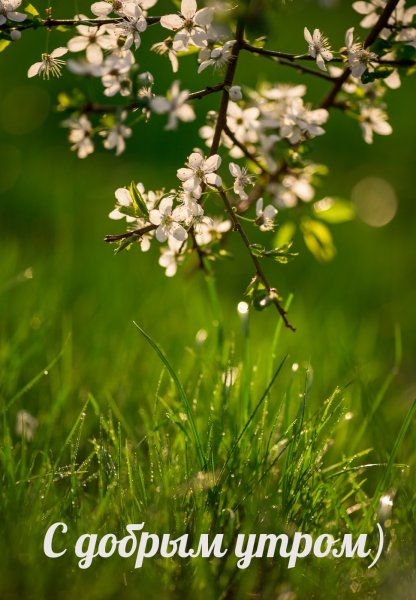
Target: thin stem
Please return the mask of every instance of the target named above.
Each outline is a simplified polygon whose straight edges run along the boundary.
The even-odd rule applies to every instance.
[[[236,146],[243,152],[245,156],[257,166],[262,172],[266,172],[264,168],[254,154],[252,154],[244,144],[238,140],[234,134],[230,129],[226,123],[224,127],[224,132],[227,136],[233,143]]]
[[[157,228],[155,225],[151,224],[144,227],[121,234],[113,235],[105,235],[104,241],[108,243],[115,243],[115,242],[131,238],[135,238],[139,239],[140,238],[147,233],[151,232]]]
[[[238,232],[243,241],[248,251],[255,268],[256,275],[264,284],[274,305],[275,305],[287,328],[295,332],[295,329],[289,322],[286,315],[286,312],[279,302],[279,296],[277,290],[271,286],[258,257],[254,255],[251,249],[251,243],[235,212],[231,203],[224,189],[218,187],[218,191],[221,197],[233,223],[234,230]]]
[[[114,18],[100,19],[55,19],[49,18],[42,20],[30,20],[19,23],[7,23],[1,26],[0,27],[0,31],[11,29],[21,31],[40,27],[44,27],[50,29],[63,26],[66,27],[75,27],[81,25],[85,25],[91,27],[99,27],[103,25],[113,24],[117,24],[123,21],[123,18],[119,17]],[[153,17],[149,16],[146,19],[148,25],[156,24],[160,22],[161,17],[157,16]]]
[[[211,156],[217,153],[220,145],[221,136],[226,125],[229,100],[228,88],[232,86],[237,66],[238,59],[240,51],[241,51],[244,38],[244,24],[242,21],[238,21],[236,32],[236,41],[234,45],[223,83],[223,93],[212,144],[210,151],[210,156]]]

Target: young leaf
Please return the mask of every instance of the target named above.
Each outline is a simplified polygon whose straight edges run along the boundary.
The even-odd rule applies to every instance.
[[[38,17],[39,16],[39,12],[38,11],[33,5],[29,3],[29,5],[28,3],[24,9],[24,11],[28,14],[29,14],[34,17]]]
[[[321,222],[307,218],[302,220],[301,227],[306,246],[319,261],[326,262],[332,260],[336,252],[331,233],[326,225]]]
[[[332,224],[341,223],[353,220],[356,214],[353,204],[349,201],[338,198],[326,198],[314,203],[313,208],[316,216],[325,221]]]
[[[148,219],[149,213],[146,204],[135,183],[132,181],[129,187],[129,191],[133,202],[134,207],[139,216]]]

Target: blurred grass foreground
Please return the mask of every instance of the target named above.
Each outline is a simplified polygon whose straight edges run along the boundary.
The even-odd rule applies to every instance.
[[[150,188],[168,180],[197,138],[197,126],[189,125],[180,139],[156,127],[142,129],[119,160],[102,151],[81,162],[69,151],[53,107],[62,82],[27,81],[26,70],[43,48],[44,37],[29,32],[13,49],[13,55],[0,54],[0,182],[2,257],[0,263],[0,453],[1,475],[0,597],[5,599],[78,598],[263,598],[267,599],[352,598],[414,599],[416,586],[415,445],[414,422],[416,332],[414,163],[416,124],[411,114],[416,83],[410,78],[389,100],[389,115],[395,133],[366,147],[341,115],[334,115],[324,141],[317,142],[314,159],[331,167],[322,192],[352,199],[357,208],[357,220],[333,228],[337,254],[331,262],[320,264],[304,250],[291,265],[274,267],[273,277],[285,299],[293,293],[290,314],[298,333],[285,330],[271,312],[240,314],[236,309],[252,272],[244,261],[220,264],[216,284],[199,273],[183,273],[168,281],[154,258],[133,251],[117,256],[101,241],[110,228],[107,216],[113,205],[113,190],[129,181],[145,179]],[[146,531],[196,538],[202,533],[223,533],[229,545],[241,533],[373,534],[378,520],[387,534],[384,554],[375,568],[369,571],[365,560],[308,557],[289,570],[283,558],[255,559],[248,570],[239,570],[232,559],[152,559],[135,571],[133,559],[97,558],[89,570],[81,571],[73,554],[52,561],[43,555],[43,538],[50,524],[66,522],[68,548],[84,533],[125,535],[125,524],[146,522]],[[314,28],[319,5],[319,26],[342,39],[345,14],[351,22],[350,6],[305,1],[283,4],[269,34],[281,47],[294,52],[302,41],[303,25]],[[248,84],[263,76],[276,80],[274,64],[247,61]],[[169,65],[160,74],[160,84],[168,87]]]

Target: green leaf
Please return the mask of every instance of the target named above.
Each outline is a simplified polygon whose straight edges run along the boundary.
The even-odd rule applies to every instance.
[[[10,40],[2,39],[0,39],[0,52],[2,52],[8,47],[11,42]]]
[[[39,15],[39,14],[38,10],[30,3],[25,6],[24,11],[28,14],[32,15],[34,17],[38,17]]]
[[[134,239],[130,238],[126,238],[128,239],[121,240],[118,244],[114,251],[115,254],[118,254],[125,250],[130,250],[133,243]]]
[[[280,225],[273,242],[276,247],[282,246],[292,241],[294,237],[297,227],[294,222],[288,221],[281,225]]]
[[[130,196],[131,196],[133,203],[136,212],[139,216],[147,219],[149,215],[149,212],[145,202],[135,183],[132,181],[129,187]]]
[[[389,66],[383,66],[378,68],[374,72],[365,71],[361,78],[363,84],[371,83],[379,79],[384,79],[391,75],[394,71],[394,68]]]
[[[266,258],[270,258],[277,262],[282,264],[286,264],[298,256],[298,253],[294,253],[290,252],[293,242],[288,243],[283,245],[279,247],[274,248],[270,250],[266,250],[263,255]]]
[[[38,17],[39,15],[39,14],[38,10],[30,3],[25,6],[24,11],[34,17]]]
[[[273,248],[268,250],[263,246],[259,244],[251,244],[250,248],[253,255],[260,258],[267,258],[272,259],[282,264],[286,264],[292,260],[298,254],[289,252],[293,243],[291,242],[279,247]]]
[[[245,296],[248,301],[249,305],[255,308],[255,310],[262,311],[268,306],[269,302],[267,300],[269,296],[268,291],[263,282],[259,280],[259,279],[256,275],[251,281],[245,293]]]
[[[339,198],[330,198],[328,197],[314,203],[313,208],[316,216],[325,221],[332,224],[348,222],[354,219],[356,214],[354,206],[350,201]]]
[[[331,232],[325,224],[319,221],[313,220],[308,218],[304,218],[301,224],[301,228],[306,245],[311,252],[319,261],[326,262],[332,260],[336,253],[335,247],[333,243]]]

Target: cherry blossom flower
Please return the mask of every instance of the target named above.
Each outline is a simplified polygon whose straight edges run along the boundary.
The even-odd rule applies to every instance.
[[[88,118],[84,115],[82,115],[78,118],[74,117],[63,123],[65,126],[70,128],[69,140],[72,145],[70,149],[77,152],[78,157],[82,159],[94,152],[94,144],[91,138],[92,129],[92,125]]]
[[[102,66],[102,82],[105,89],[104,94],[109,97],[111,97],[118,93],[122,96],[127,96],[131,94],[131,89],[132,85],[131,80],[128,76],[129,72],[135,61],[132,53],[128,49],[127,51],[123,51],[119,54],[112,54],[106,58]]]
[[[301,98],[295,98],[283,118],[280,132],[283,137],[288,139],[291,144],[297,144],[303,139],[323,135],[326,131],[320,126],[328,120],[328,111],[324,109],[310,110],[305,106]]]
[[[147,28],[147,22],[140,7],[137,4],[127,3],[124,8],[122,21],[116,26],[116,32],[121,36],[125,38],[124,49],[129,49],[133,44],[137,50],[141,44],[141,38],[140,34],[144,32]]]
[[[152,111],[158,114],[169,114],[169,119],[165,129],[169,130],[173,130],[177,128],[178,119],[184,122],[189,122],[195,120],[195,114],[193,108],[186,102],[190,93],[186,90],[181,91],[179,85],[179,81],[174,81],[168,93],[168,97],[157,96],[150,99],[150,107]]]
[[[181,213],[175,209],[173,209],[174,196],[170,195],[162,199],[158,207],[150,211],[149,215],[149,219],[151,223],[157,226],[155,234],[157,240],[162,243],[172,237],[176,240],[183,242],[187,238],[188,234],[184,228],[180,223],[181,217]]]
[[[127,188],[118,188],[115,192],[115,196],[117,201],[114,209],[108,215],[110,219],[115,220],[120,220],[125,218],[128,224],[136,221],[136,218],[123,212],[123,208],[133,208],[133,201],[130,193]]]
[[[108,35],[106,27],[96,27],[85,25],[78,25],[76,28],[80,35],[74,37],[69,40],[67,44],[68,49],[72,52],[86,51],[86,58],[90,63],[98,65],[102,63],[104,58],[103,54],[103,50],[110,50],[114,48],[114,42],[111,36]],[[87,20],[87,17],[83,15],[77,15],[76,20]]]
[[[315,197],[315,190],[311,183],[311,179],[315,175],[316,169],[315,165],[306,165],[303,169],[297,172],[293,171],[284,176],[280,182],[272,182],[267,187],[267,191],[273,198],[273,202],[277,207],[292,208],[296,206],[300,200],[304,202],[309,202]]]
[[[221,158],[217,153],[206,159],[202,154],[195,152],[189,156],[186,168],[182,168],[177,171],[177,176],[183,183],[184,190],[192,192],[196,198],[202,196],[202,186],[207,185],[213,187],[220,187],[222,183],[221,177],[216,174],[221,164]]]
[[[22,13],[16,12],[16,9],[19,8],[22,3],[22,0],[0,0],[0,26],[4,25],[6,22],[8,20],[16,22],[23,22],[27,17],[27,15]]]
[[[326,71],[325,61],[329,61],[333,59],[333,54],[331,51],[328,39],[321,33],[319,29],[315,29],[312,36],[307,27],[304,27],[304,33],[305,41],[308,43],[309,47],[308,51],[310,56],[316,59],[316,63],[318,67],[322,70]]]
[[[212,243],[220,241],[225,233],[229,232],[232,228],[232,223],[228,220],[223,221],[217,218],[213,218],[210,224],[204,224],[199,226],[195,236],[196,241],[198,245],[203,247],[211,245]]]
[[[230,163],[229,168],[231,174],[235,179],[233,188],[235,193],[239,196],[242,201],[247,200],[248,196],[244,189],[246,185],[252,185],[253,178],[247,175],[247,169],[243,169],[235,163]]]
[[[179,63],[176,52],[173,49],[173,38],[168,38],[162,42],[157,43],[152,46],[151,50],[160,55],[167,54],[172,66],[172,71],[175,73],[179,70]]]
[[[386,0],[371,0],[370,2],[362,1],[357,1],[352,4],[353,9],[360,14],[365,15],[364,19],[360,23],[361,27],[366,28],[370,28],[374,26],[377,22],[381,13],[384,9],[386,5]]]
[[[173,47],[175,51],[186,51],[190,45],[198,47],[202,47],[206,45],[208,37],[206,32],[207,28],[212,22],[214,12],[212,8],[204,8],[198,11],[196,0],[182,0],[181,7],[181,14],[171,14],[162,17],[160,23],[163,27],[175,32]]]
[[[161,249],[161,255],[159,259],[159,265],[165,268],[165,275],[168,277],[172,277],[177,273],[178,264],[184,260],[184,253],[186,248],[186,244],[182,241],[176,239],[172,237],[168,237],[168,246]]]
[[[106,0],[102,1],[94,2],[91,6],[92,13],[98,17],[102,18],[106,18],[113,12],[123,15],[125,6],[132,0],[111,0],[109,1]]]
[[[393,132],[391,125],[387,122],[388,117],[385,111],[380,108],[371,106],[361,106],[360,111],[359,121],[363,134],[364,141],[369,144],[373,143],[373,133],[385,136],[389,135]]]
[[[278,211],[274,206],[270,205],[266,206],[263,210],[263,198],[259,198],[256,203],[256,225],[258,225],[261,231],[265,232],[273,230],[275,225],[274,220],[278,212]]]
[[[116,122],[114,126],[107,130],[100,133],[105,139],[103,143],[104,147],[109,150],[116,149],[116,156],[118,156],[124,152],[126,146],[125,139],[130,137],[132,133],[132,128],[125,126],[123,122],[128,114],[122,113],[120,117],[120,120]]]
[[[29,69],[27,75],[30,78],[38,75],[43,77],[43,79],[49,79],[51,75],[57,77],[61,75],[62,66],[66,63],[59,58],[63,56],[68,52],[67,48],[59,47],[54,50],[50,53],[43,53],[41,56],[42,60],[33,64]]]
[[[219,69],[226,65],[229,61],[232,55],[232,50],[236,40],[231,40],[226,42],[223,46],[212,48],[214,49],[204,48],[200,51],[199,57],[200,65],[198,69],[198,73],[200,73],[210,66],[214,66],[214,69]]]
[[[376,62],[378,58],[376,54],[367,50],[363,47],[362,43],[354,41],[354,27],[348,29],[346,33],[345,41],[348,54],[348,63],[352,76],[360,79],[366,70],[373,71],[376,66]]]

